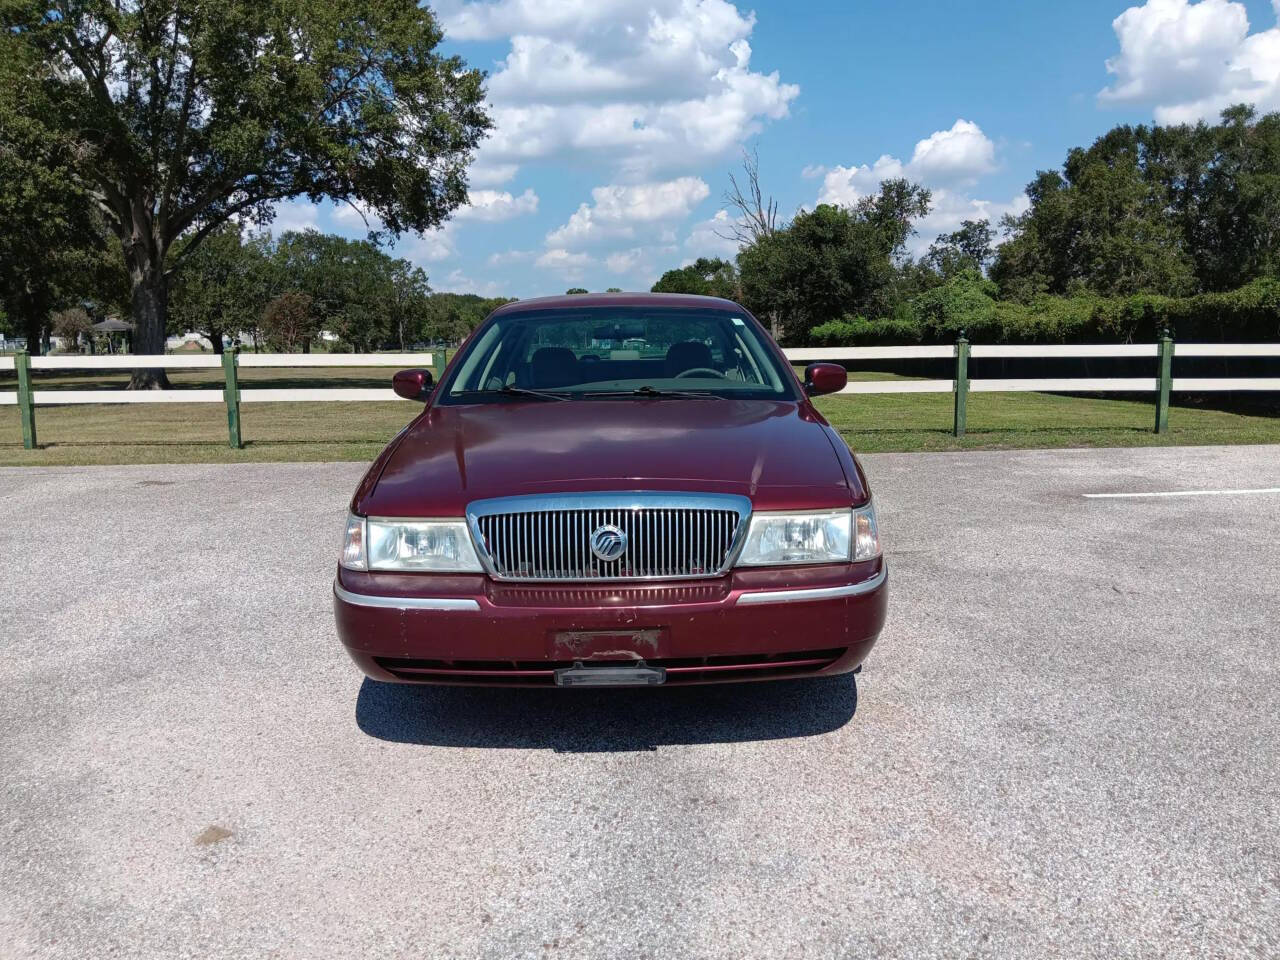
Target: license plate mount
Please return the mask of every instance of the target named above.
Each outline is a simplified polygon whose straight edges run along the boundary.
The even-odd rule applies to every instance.
[[[669,631],[664,627],[643,627],[637,628],[594,630],[553,630],[548,637],[548,655],[550,659],[564,662],[617,661],[640,661],[669,657]]]
[[[573,687],[632,687],[655,686],[665,683],[666,669],[650,666],[641,661],[626,664],[594,665],[588,666],[579,660],[571,667],[556,669],[555,674],[556,686]]]

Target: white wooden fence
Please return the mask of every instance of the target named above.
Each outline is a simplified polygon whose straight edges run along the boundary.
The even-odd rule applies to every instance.
[[[33,356],[29,358],[30,370],[131,370],[137,368],[193,369],[221,369],[224,365],[223,356],[212,354],[138,356],[119,354],[99,356]],[[242,353],[236,358],[238,368],[429,367],[433,365],[433,353],[375,354],[266,354]],[[186,403],[223,402],[225,389],[113,390],[32,390],[33,403],[39,405],[139,403]],[[401,399],[389,388],[362,388],[278,389],[242,387],[239,392],[241,403],[296,401],[380,401]],[[16,405],[18,393],[0,391],[0,405]],[[15,357],[0,357],[0,370],[14,370]]]
[[[1091,378],[968,379],[968,392],[1157,392],[1160,378],[1157,370],[1152,377]],[[974,358],[1159,358],[1161,343],[1144,344],[1082,345],[970,345],[967,356]],[[783,351],[794,364],[824,361],[851,362],[862,360],[958,358],[957,345],[919,346],[795,348]],[[1172,391],[1195,392],[1218,391],[1280,391],[1280,377],[1214,378],[1173,376],[1171,383]],[[1172,345],[1172,359],[1196,357],[1280,357],[1280,343],[1247,344],[1179,343]],[[952,393],[957,387],[954,379],[852,382],[841,392],[851,394],[907,393]]]
[[[244,368],[431,367],[434,359],[431,353],[328,354],[268,354],[227,352],[222,355],[206,354],[67,356],[30,356],[21,353],[10,357],[0,357],[0,370],[17,370],[18,391],[0,392],[0,405],[19,405],[25,448],[36,447],[35,407],[41,405],[91,404],[226,403],[230,446],[241,447],[239,408],[240,403],[324,401],[383,401],[400,399],[391,388],[321,388],[317,389],[239,388],[238,371]],[[42,370],[131,370],[137,368],[192,369],[222,369],[224,380],[223,389],[107,390],[36,390],[30,372]]]
[[[1280,391],[1280,377],[1173,377],[1174,358],[1227,357],[1280,357],[1280,343],[1248,344],[1193,343],[1175,344],[1167,337],[1156,343],[1087,345],[971,345],[963,338],[954,345],[793,348],[783,351],[793,364],[829,361],[953,359],[955,375],[948,379],[910,379],[850,382],[841,392],[847,394],[953,393],[956,399],[955,433],[964,433],[965,399],[969,392],[1138,392],[1156,394],[1156,431],[1166,429],[1170,391]],[[231,445],[239,448],[239,403],[327,401],[381,401],[399,399],[391,389],[321,388],[313,389],[239,388],[238,370],[248,368],[365,367],[431,367],[435,358],[429,353],[327,354],[202,354],[78,356],[28,356],[23,353],[0,357],[0,371],[17,370],[18,391],[0,392],[0,405],[20,406],[25,447],[35,447],[35,409],[36,405],[146,403],[226,403]],[[42,370],[122,370],[140,367],[174,369],[223,369],[223,389],[111,390],[36,390],[30,373]],[[1156,367],[1150,377],[1017,378],[969,379],[968,358],[1153,358]]]

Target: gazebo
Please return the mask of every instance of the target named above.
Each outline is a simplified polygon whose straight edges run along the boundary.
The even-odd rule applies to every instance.
[[[123,334],[126,338],[133,332],[133,325],[114,316],[109,316],[103,320],[90,326],[90,331],[95,334],[104,334],[107,339],[107,353],[121,352],[115,349],[117,342],[118,335]]]

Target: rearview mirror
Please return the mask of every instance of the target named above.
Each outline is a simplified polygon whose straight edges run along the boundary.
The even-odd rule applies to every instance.
[[[399,396],[406,399],[424,402],[429,398],[434,381],[431,371],[424,369],[410,369],[397,372],[393,378],[393,390]]]
[[[842,365],[831,363],[814,363],[806,367],[804,387],[809,396],[818,396],[838,392],[847,385],[847,371]]]

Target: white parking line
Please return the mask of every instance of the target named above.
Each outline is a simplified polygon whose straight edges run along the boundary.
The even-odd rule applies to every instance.
[[[1082,495],[1086,498],[1093,499],[1126,498],[1206,496],[1223,496],[1265,494],[1280,494],[1280,487],[1271,487],[1267,488],[1231,489],[1179,491],[1151,492],[1093,493]]]

